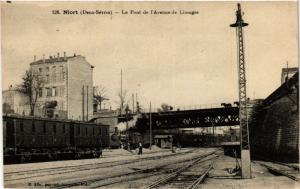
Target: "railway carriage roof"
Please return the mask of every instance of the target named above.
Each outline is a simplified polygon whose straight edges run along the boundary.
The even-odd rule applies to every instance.
[[[110,126],[108,125],[103,124],[88,122],[74,120],[64,119],[55,119],[43,118],[37,117],[25,116],[9,115],[3,115],[3,120],[8,119],[15,119],[32,120],[48,121],[51,122],[60,122],[80,124],[91,125],[106,126]]]

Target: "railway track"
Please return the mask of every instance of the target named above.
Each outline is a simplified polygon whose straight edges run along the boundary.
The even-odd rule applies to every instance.
[[[207,155],[209,156],[200,157],[189,163],[184,165],[179,169],[176,171],[165,176],[157,180],[144,188],[144,189],[163,188],[182,188],[193,189],[197,187],[205,179],[209,172],[213,167],[214,160],[219,156],[214,153],[212,154]]]
[[[275,161],[270,162],[256,161],[253,162],[259,164],[262,166],[267,168],[271,173],[276,173],[274,174],[285,176],[293,180],[300,182],[300,180],[299,167],[279,162],[273,162]]]
[[[147,160],[152,160],[164,158],[167,158],[171,156],[176,156],[194,152],[192,151],[194,150],[189,150],[189,151],[172,154],[148,157],[144,157],[134,160],[136,161],[130,160],[121,160],[110,162],[93,163],[81,165],[65,166],[49,168],[35,169],[34,170],[18,171],[6,173],[4,175],[4,180],[5,182],[18,180],[28,179],[36,177],[64,174],[74,172],[91,170],[116,166],[122,165],[135,162],[139,162]]]
[[[179,163],[187,162],[193,163],[195,159],[199,160],[199,155],[198,157],[194,157],[188,160],[187,159],[180,161],[175,162],[162,165],[155,166],[149,167],[145,169],[139,169],[132,171],[128,173],[121,173],[116,175],[105,177],[100,178],[94,177],[96,178],[80,179],[75,181],[77,182],[68,182],[62,183],[58,186],[54,186],[53,188],[69,188],[73,186],[78,186],[82,184],[82,183],[89,188],[97,188],[124,182],[128,182],[132,180],[141,179],[146,178],[152,175],[163,174],[169,173],[170,172],[174,172],[178,170],[178,168],[170,169],[163,169],[166,167],[171,165],[169,164],[173,164],[175,165]],[[216,153],[215,151],[201,156],[202,159],[208,156]]]
[[[279,162],[263,156],[255,155],[255,157],[261,159],[262,161],[271,162],[277,164],[283,165],[287,167],[291,168],[295,170],[298,170],[299,172],[299,165],[292,164],[282,163],[284,162]]]

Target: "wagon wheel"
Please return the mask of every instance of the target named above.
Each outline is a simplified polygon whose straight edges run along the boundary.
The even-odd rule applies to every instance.
[[[53,155],[50,153],[48,153],[48,158],[49,160],[53,160]]]
[[[99,154],[95,151],[93,151],[92,154],[93,158],[98,158],[99,156]]]
[[[80,159],[81,157],[81,155],[78,151],[75,155],[75,159]]]
[[[26,160],[25,156],[24,155],[20,155],[20,163],[24,163]]]
[[[32,158],[30,154],[28,154],[23,158],[26,158],[26,161],[31,161]]]
[[[58,158],[58,154],[56,153],[54,153],[52,154],[53,160],[57,160]]]

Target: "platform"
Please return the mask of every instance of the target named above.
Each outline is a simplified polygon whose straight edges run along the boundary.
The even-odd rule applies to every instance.
[[[214,169],[211,170],[209,176],[201,186],[201,189],[259,189],[285,189],[289,188],[294,189],[300,189],[300,183],[293,180],[284,176],[276,176],[270,173],[268,169],[256,163],[252,163],[251,170],[252,168],[252,179],[243,179],[235,173],[231,173],[236,165],[236,159],[228,156],[220,156],[216,161],[214,165]]]

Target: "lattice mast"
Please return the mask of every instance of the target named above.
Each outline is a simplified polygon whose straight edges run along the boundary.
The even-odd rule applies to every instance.
[[[248,26],[248,23],[243,22],[242,16],[241,7],[239,3],[237,5],[238,8],[236,12],[236,23],[230,25],[230,27],[235,27],[236,29],[237,43],[238,67],[239,87],[239,112],[240,130],[241,152],[241,167],[242,171],[241,171],[243,179],[244,178],[251,178],[251,166],[250,153],[249,134],[248,123],[247,106],[246,83],[245,65],[244,50],[243,31],[243,27]]]

